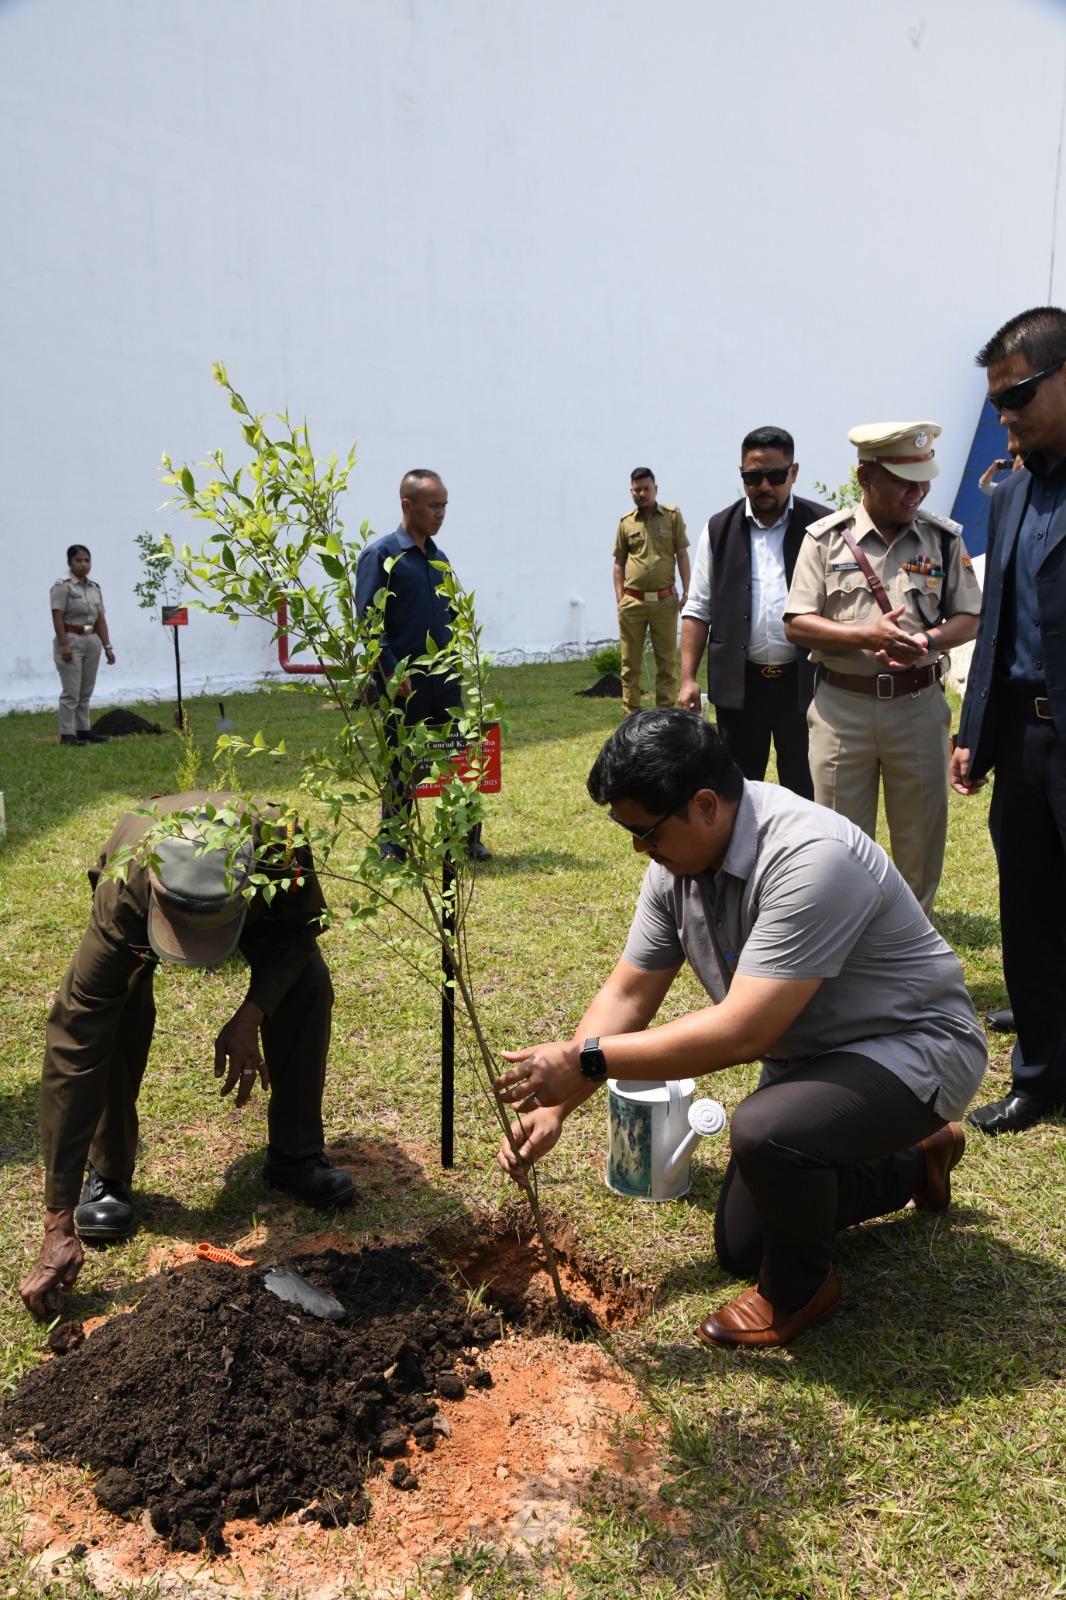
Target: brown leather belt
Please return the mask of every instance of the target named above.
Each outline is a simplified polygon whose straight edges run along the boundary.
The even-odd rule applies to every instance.
[[[83,625],[73,625],[64,623],[64,629],[68,634],[89,635],[95,631],[93,626]]]
[[[623,590],[624,594],[644,601],[661,600],[675,595],[676,591],[675,586],[672,585],[657,591],[643,591],[625,586]]]
[[[903,694],[913,694],[934,684],[944,676],[945,666],[942,659],[933,664],[900,672],[893,672],[874,675],[843,674],[823,668],[824,679],[832,686],[852,692],[873,695],[880,699],[891,699]]]

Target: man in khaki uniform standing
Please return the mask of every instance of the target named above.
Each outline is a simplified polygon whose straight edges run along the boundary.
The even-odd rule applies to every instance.
[[[646,633],[650,630],[656,666],[656,705],[673,707],[677,698],[677,631],[680,606],[686,602],[690,579],[690,566],[685,522],[677,507],[657,503],[657,487],[651,469],[639,466],[631,473],[631,493],[636,509],[620,520],[614,545],[614,584],[618,610],[624,712],[628,715],[641,707],[641,667]],[[675,585],[675,559],[683,590],[679,601]]]
[[[810,649],[818,682],[808,715],[810,764],[816,801],[843,814],[872,837],[876,831],[879,783],[882,779],[893,860],[929,916],[943,869],[947,825],[950,712],[940,683],[948,665],[944,652],[975,638],[981,595],[957,523],[919,510],[938,471],[931,442],[942,430],[934,422],[868,424],[851,429],[848,440],[858,447],[862,501],[811,524],[799,555],[785,610],[787,638]]]

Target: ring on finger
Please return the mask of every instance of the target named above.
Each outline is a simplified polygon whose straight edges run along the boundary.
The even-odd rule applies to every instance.
[[[535,1091],[531,1091],[529,1098],[533,1101],[534,1106],[539,1107],[541,1103],[537,1094]]]

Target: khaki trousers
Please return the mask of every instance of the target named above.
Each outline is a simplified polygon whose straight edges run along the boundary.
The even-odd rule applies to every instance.
[[[53,640],[53,656],[61,682],[62,690],[59,701],[59,735],[72,735],[90,728],[89,704],[95,685],[102,648],[100,637],[95,634],[71,634],[66,637],[74,658],[69,662],[63,660],[58,640]]]
[[[66,1208],[78,1205],[87,1157],[102,1176],[117,1181],[129,1180],[135,1167],[139,1126],[137,1100],[154,1032],[153,965],[126,949],[116,958],[114,929],[109,939],[94,917],[87,928],[48,1017],[41,1094],[41,1130],[45,1169],[45,1205]],[[325,961],[316,950],[271,1016],[261,1022],[261,1041],[271,1083],[267,1133],[272,1151],[299,1159],[323,1149],[322,1102],[334,993]],[[207,1092],[217,1098],[215,1080],[207,1074]]]
[[[641,668],[646,634],[649,629],[656,666],[655,691],[657,706],[672,706],[676,704],[679,685],[677,673],[677,637],[679,602],[676,595],[661,600],[643,601],[624,594],[618,609],[623,705],[626,715],[641,708]]]
[[[834,687],[821,678],[808,712],[809,756],[815,801],[847,817],[871,837],[876,836],[879,785],[883,783],[885,809],[893,861],[927,914],[931,914],[944,863],[947,830],[950,709],[939,684],[888,700]]]

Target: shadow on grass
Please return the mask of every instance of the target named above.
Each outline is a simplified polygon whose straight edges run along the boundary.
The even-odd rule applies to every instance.
[[[935,926],[945,940],[957,951],[975,952],[1000,947],[1000,925],[997,917],[956,911],[942,913],[938,911],[934,918]]]
[[[39,1154],[38,1116],[40,1095],[40,1079],[33,1079],[0,1095],[0,1165],[12,1164],[36,1158]]]
[[[1066,1365],[1061,1332],[1066,1303],[1066,1273],[1049,1258],[1019,1249],[985,1231],[990,1220],[979,1208],[962,1205],[943,1215],[905,1213],[838,1235],[834,1252],[845,1298],[834,1321],[803,1336],[789,1351],[749,1352],[712,1351],[685,1345],[660,1345],[641,1374],[654,1387],[682,1380],[704,1382],[724,1365],[787,1387],[827,1386],[844,1400],[888,1421],[926,1417],[984,1395],[1023,1390],[1063,1375]],[[714,1304],[736,1284],[708,1260],[704,1266]],[[677,1278],[675,1287],[691,1294],[698,1272],[691,1267]],[[670,1275],[661,1288],[669,1296]]]
[[[139,1188],[134,1179],[133,1199],[140,1227],[134,1238],[142,1253],[145,1242],[154,1241],[164,1248],[174,1241],[191,1246],[203,1241],[230,1249],[249,1234],[253,1220],[262,1237],[251,1252],[262,1263],[283,1260],[307,1247],[308,1241],[325,1234],[351,1237],[351,1249],[358,1249],[369,1224],[378,1229],[384,1204],[402,1194],[406,1208],[448,1210],[453,1216],[465,1210],[454,1194],[429,1182],[423,1169],[395,1144],[352,1139],[328,1146],[332,1162],[350,1172],[356,1184],[355,1204],[338,1210],[310,1208],[291,1193],[269,1186],[263,1176],[264,1150],[244,1154],[231,1163],[220,1178],[220,1189],[207,1204],[189,1205],[173,1195]],[[63,1311],[64,1318],[81,1318],[101,1312],[116,1301],[136,1299],[145,1281],[142,1269],[124,1275],[120,1244],[88,1247],[94,1252],[115,1251],[114,1270],[106,1286],[73,1292]]]
[[[583,873],[602,870],[604,860],[579,857],[570,851],[545,849],[503,854],[494,853],[492,862],[478,869],[479,874],[484,872],[494,877],[523,877],[534,873],[555,870],[579,871]]]

